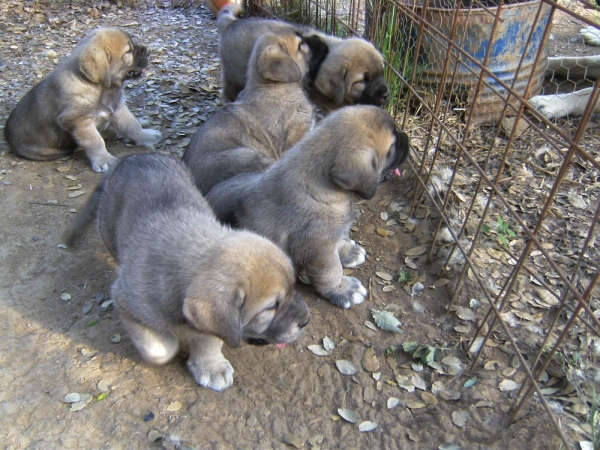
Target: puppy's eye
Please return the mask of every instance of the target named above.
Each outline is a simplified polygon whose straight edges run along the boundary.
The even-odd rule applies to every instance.
[[[364,75],[364,80],[365,82],[369,82],[371,80],[369,72],[365,72]]]
[[[280,303],[280,302],[278,299],[275,303],[268,308],[266,309],[269,310],[275,310],[279,309]]]

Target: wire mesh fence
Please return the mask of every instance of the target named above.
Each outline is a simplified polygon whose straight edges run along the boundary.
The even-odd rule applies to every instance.
[[[480,324],[470,343],[471,369],[489,363],[488,349],[498,347],[510,355],[525,375],[505,422],[516,420],[526,402],[539,402],[566,448],[581,440],[599,449],[596,410],[599,381],[600,329],[599,251],[597,222],[600,211],[600,125],[592,116],[599,95],[600,49],[586,33],[600,35],[598,6],[582,0],[509,2],[432,0],[252,0],[249,6],[250,11],[311,25],[340,36],[364,36],[378,47],[387,60],[386,75],[393,97],[388,107],[412,139],[410,168],[415,181],[410,222],[428,219],[435,224],[429,244],[428,269],[431,274],[453,274],[453,283],[447,307],[451,313],[475,295],[482,301]]]

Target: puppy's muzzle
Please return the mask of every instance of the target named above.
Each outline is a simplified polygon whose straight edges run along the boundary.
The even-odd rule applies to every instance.
[[[149,53],[148,49],[144,46],[140,45],[134,45],[133,56],[133,67],[127,72],[126,79],[136,79],[142,76],[149,63]]]
[[[390,94],[389,87],[387,83],[383,77],[379,77],[369,82],[363,92],[360,98],[358,103],[361,104],[373,105],[382,107],[386,105],[390,98]]]
[[[269,343],[269,342],[263,339],[255,338],[249,338],[245,341],[249,344],[252,345],[261,346],[268,345]]]
[[[396,138],[396,142],[395,147],[394,156],[392,160],[381,173],[382,173],[380,181],[386,181],[393,176],[393,171],[403,164],[409,155],[409,151],[410,143],[409,138],[407,134],[395,128],[394,133]]]

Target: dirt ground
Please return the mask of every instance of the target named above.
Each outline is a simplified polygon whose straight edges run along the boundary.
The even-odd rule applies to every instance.
[[[367,262],[353,273],[370,289],[370,300],[350,310],[337,309],[305,287],[299,287],[311,308],[312,320],[302,338],[285,348],[245,346],[224,351],[235,369],[234,386],[222,394],[198,387],[186,371],[183,356],[162,368],[145,365],[124,332],[107,296],[116,266],[94,229],[76,249],[60,248],[61,234],[96,186],[101,175],[92,172],[83,153],[54,162],[33,162],[14,157],[1,140],[0,177],[0,444],[7,449],[98,448],[253,449],[287,448],[358,449],[471,449],[558,448],[559,444],[543,411],[532,400],[519,421],[509,425],[503,423],[514,392],[499,392],[497,375],[510,364],[500,361],[494,368],[451,376],[417,365],[400,349],[403,342],[415,341],[445,349],[467,363],[464,346],[469,335],[454,332],[461,319],[444,311],[450,295],[444,285],[436,288],[422,263],[414,273],[422,278],[425,291],[412,296],[398,280],[398,273],[406,269],[403,252],[420,244],[397,223],[387,222],[408,211],[414,182],[410,176],[383,184],[376,198],[361,204],[362,215],[352,236],[370,252]],[[200,5],[178,10],[145,3],[134,8],[114,5],[96,9],[73,2],[35,2],[11,0],[0,3],[0,125],[20,98],[37,81],[50,72],[87,31],[102,25],[121,26],[152,50],[151,65],[146,78],[128,84],[128,102],[135,115],[164,133],[166,140],[159,150],[179,154],[197,127],[218,105],[219,76],[216,26],[211,14]],[[388,310],[401,320],[404,335],[374,329],[371,310]],[[307,349],[328,335],[337,345],[329,356],[317,356]],[[90,394],[92,400],[79,410],[61,401],[69,393]],[[351,360],[359,369],[355,376],[344,376],[336,369],[335,360]],[[416,377],[418,388],[412,392],[398,386],[398,376]],[[117,155],[136,150],[122,141],[109,142],[109,150]],[[358,424],[352,424],[338,416],[338,407],[357,412]],[[452,395],[423,396],[439,380]],[[358,422],[377,422],[376,430],[359,432]],[[393,274],[393,281],[384,281],[376,272]],[[471,387],[463,387],[475,374],[478,381]],[[398,405],[390,409],[389,398],[398,398]]]

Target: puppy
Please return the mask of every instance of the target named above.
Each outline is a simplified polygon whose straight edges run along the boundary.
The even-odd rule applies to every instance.
[[[221,38],[220,43],[220,53],[223,82],[223,99],[229,102],[234,101],[246,83],[246,74],[253,46],[259,37],[270,31],[286,29],[292,29],[315,40],[321,41],[325,48],[316,55],[305,81],[305,87],[312,102],[326,112],[332,111],[347,105],[360,104],[385,105],[389,98],[389,88],[383,76],[384,61],[382,56],[369,41],[358,38],[348,38],[344,39],[327,35],[311,29],[302,29],[295,25],[280,21],[260,18],[237,20],[237,14],[240,6],[229,4],[220,11],[217,22]]]
[[[397,130],[392,117],[382,109],[374,106],[350,106],[339,110],[326,118],[303,140],[292,148],[266,171],[261,173],[244,173],[214,187],[206,198],[221,220],[258,233],[272,240],[290,255],[302,282],[313,284],[321,295],[337,306],[348,308],[363,301],[367,292],[358,279],[343,275],[343,267],[355,267],[364,262],[366,251],[348,238],[350,227],[359,214],[356,205],[358,199],[369,199],[374,196],[380,179],[399,166],[408,155],[409,143],[407,135]]]
[[[298,33],[291,29],[288,28],[265,34],[256,41],[249,69],[247,86],[236,101],[220,109],[199,128],[186,150],[183,160],[191,169],[197,186],[204,195],[216,184],[244,171],[261,171],[265,169],[296,143],[312,128],[314,121],[314,110],[302,87],[302,80],[307,72],[310,53],[309,46]]]
[[[126,106],[123,97],[123,82],[128,79],[140,77],[148,64],[148,52],[146,47],[134,44],[129,34],[115,28],[98,28],[87,35],[76,47],[68,58],[64,61],[46,78],[33,88],[23,97],[9,116],[4,132],[6,141],[16,155],[35,160],[51,160],[70,154],[80,147],[84,149],[95,172],[104,172],[117,160],[106,149],[104,141],[100,133],[110,127],[136,144],[150,148],[163,137],[159,131],[143,129]]]
[[[110,291],[123,323],[136,347],[147,362],[164,365],[177,354],[181,338],[189,347],[188,368],[198,384],[219,391],[232,386],[234,369],[221,352],[223,341],[230,347],[238,347],[243,340],[251,344],[288,343],[297,339],[309,320],[309,311],[303,299],[294,292],[295,276],[291,261],[279,248],[266,239],[247,231],[235,231],[219,224],[207,203],[194,186],[189,173],[183,164],[165,154],[139,154],[123,158],[103,179],[66,236],[66,242],[72,243],[97,215],[101,236],[119,264],[118,275]]]

